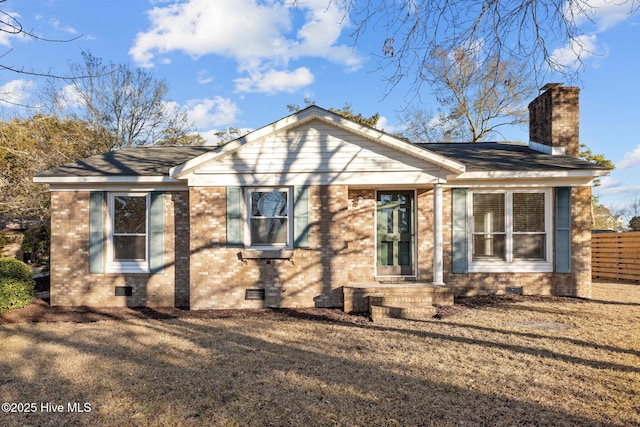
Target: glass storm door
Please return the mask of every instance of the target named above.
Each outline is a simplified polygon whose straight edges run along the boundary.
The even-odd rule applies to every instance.
[[[377,275],[387,275],[392,276],[415,275],[414,254],[414,243],[415,239],[414,224],[414,191],[379,191],[377,197]]]

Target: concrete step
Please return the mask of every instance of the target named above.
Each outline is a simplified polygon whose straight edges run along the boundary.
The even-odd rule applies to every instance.
[[[416,306],[404,307],[380,306],[372,305],[370,308],[370,313],[373,320],[379,319],[390,318],[413,320],[423,320],[430,319],[438,312],[434,306]]]

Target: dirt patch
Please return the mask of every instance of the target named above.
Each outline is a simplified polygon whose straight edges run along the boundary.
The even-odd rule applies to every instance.
[[[69,322],[80,323],[110,320],[145,319],[205,319],[228,318],[243,319],[254,318],[281,319],[294,318],[352,324],[366,325],[372,321],[367,313],[348,314],[339,309],[312,308],[292,309],[268,309],[204,310],[186,310],[169,307],[149,308],[105,307],[89,307],[51,306],[42,298],[34,298],[33,303],[25,308],[0,314],[0,324],[52,322]],[[589,301],[585,299],[553,296],[515,295],[479,295],[468,297],[456,297],[454,306],[437,306],[437,312],[434,319],[444,319],[462,315],[471,310],[481,310],[486,308],[527,303],[556,303],[583,304]],[[636,300],[640,300],[640,285],[635,286],[615,283],[605,283],[593,282],[593,300],[611,303],[634,304]]]
[[[81,323],[111,320],[152,319],[158,320],[175,319],[220,319],[224,318],[243,319],[257,318],[273,320],[292,318],[352,324],[365,324],[371,321],[366,315],[348,314],[338,309],[309,308],[301,309],[271,309],[203,310],[186,310],[168,307],[151,308],[147,307],[134,308],[122,307],[51,306],[42,299],[34,298],[33,303],[24,308],[0,314],[0,324],[54,322],[66,322]]]
[[[261,309],[194,310],[186,310],[169,307],[159,307],[155,308],[143,307],[138,308],[118,307],[56,306],[50,306],[44,299],[34,298],[32,304],[24,308],[0,314],[0,324],[54,322],[66,322],[81,323],[111,320],[150,319],[162,320],[167,319],[210,319],[231,318],[235,319],[264,318],[271,320],[293,318],[351,324],[366,325],[372,321],[367,313],[348,314],[340,309],[322,308],[274,309],[267,308]],[[457,316],[467,311],[527,301],[553,301],[566,300],[558,297],[510,296],[491,295],[457,298],[454,306],[438,306],[434,319],[442,319]]]

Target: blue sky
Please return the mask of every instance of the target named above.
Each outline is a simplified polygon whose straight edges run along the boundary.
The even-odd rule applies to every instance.
[[[30,71],[65,74],[69,62],[80,63],[83,49],[108,62],[125,63],[145,68],[157,78],[167,80],[170,100],[189,110],[191,118],[205,137],[218,130],[232,126],[254,129],[270,123],[288,114],[286,104],[303,104],[303,98],[310,97],[318,106],[339,108],[350,102],[355,112],[368,116],[378,112],[381,116],[379,126],[390,132],[401,130],[400,112],[411,95],[405,85],[388,94],[375,57],[380,54],[385,35],[380,31],[366,33],[355,46],[348,23],[339,24],[343,15],[334,0],[305,0],[296,11],[275,0],[153,0],[149,1],[57,0],[9,0],[0,4],[0,9],[18,18],[26,30],[50,39],[80,38],[68,43],[53,43],[30,40],[0,32],[0,64]],[[592,20],[579,21],[582,41],[591,49],[585,57],[581,86],[581,141],[613,161],[617,168],[595,192],[606,206],[621,209],[640,196],[640,85],[636,76],[640,73],[640,14],[628,16],[629,5],[612,6],[608,0],[586,0],[595,8]],[[3,70],[0,74],[0,99],[18,104],[36,105],[38,91],[45,83],[40,79]],[[506,130],[503,135],[509,140],[528,142],[528,131],[525,127]],[[438,107],[426,88],[421,95],[425,110],[434,110]],[[2,108],[4,117],[12,115],[19,109],[4,101]],[[555,46],[557,57],[571,63],[571,56],[562,57],[565,46]]]

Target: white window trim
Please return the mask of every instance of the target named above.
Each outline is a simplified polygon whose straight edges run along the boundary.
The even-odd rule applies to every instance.
[[[474,188],[467,191],[467,214],[468,268],[468,273],[501,273],[530,272],[553,272],[553,220],[552,189],[511,188],[507,189]],[[473,193],[498,193],[505,194],[505,208],[506,260],[473,260]],[[513,193],[544,193],[545,203],[545,243],[546,247],[545,260],[513,260],[513,224],[512,197]]]
[[[149,261],[150,247],[149,241],[150,235],[150,193],[144,192],[110,192],[108,195],[108,215],[105,226],[107,237],[106,243],[107,255],[107,259],[105,271],[108,273],[150,273]],[[123,261],[114,259],[113,233],[114,201],[117,196],[135,196],[139,197],[146,196],[146,252],[144,261],[133,260]]]
[[[294,233],[294,218],[293,187],[285,186],[278,186],[274,187],[268,186],[255,186],[244,188],[244,195],[243,218],[244,225],[243,236],[243,244],[246,249],[251,250],[258,250],[262,251],[269,250],[274,250],[293,249]],[[273,191],[287,192],[287,244],[261,245],[253,245],[251,239],[250,215],[251,203],[251,192],[270,192]]]

